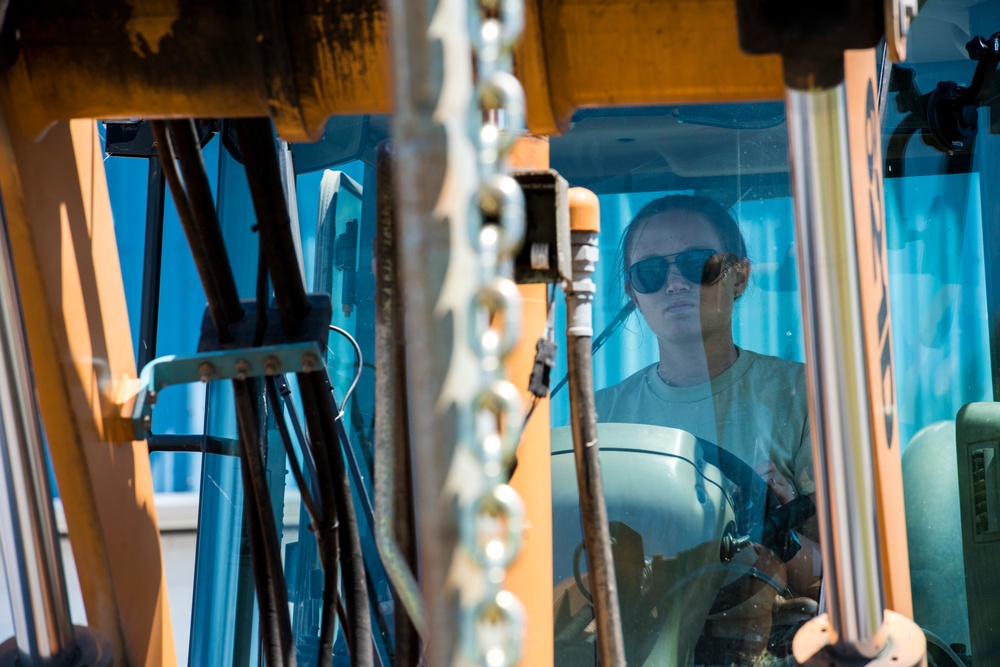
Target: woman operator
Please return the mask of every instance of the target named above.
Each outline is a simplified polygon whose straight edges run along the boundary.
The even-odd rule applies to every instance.
[[[620,256],[626,293],[658,340],[659,361],[595,395],[598,421],[651,424],[682,429],[736,455],[761,475],[782,505],[814,491],[811,447],[803,364],[744,350],[735,345],[732,332],[733,306],[746,290],[751,269],[742,235],[733,217],[717,202],[701,196],[669,195],[650,202],[631,221],[622,238]],[[793,593],[818,599],[820,565],[814,520],[798,529],[803,543],[800,553],[787,564],[788,584]]]

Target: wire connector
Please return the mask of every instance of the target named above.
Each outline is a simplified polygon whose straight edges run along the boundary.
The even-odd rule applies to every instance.
[[[546,338],[540,338],[536,344],[536,352],[529,381],[528,389],[535,397],[544,398],[549,394],[551,371],[555,364],[555,357],[558,346],[555,342]]]

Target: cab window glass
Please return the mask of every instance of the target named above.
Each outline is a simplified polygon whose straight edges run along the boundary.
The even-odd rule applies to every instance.
[[[704,664],[745,664],[788,659],[793,631],[817,612],[820,578],[814,519],[806,518],[775,532],[765,527],[776,510],[793,502],[808,503],[814,487],[803,369],[803,347],[783,105],[774,103],[579,112],[568,134],[551,140],[552,166],[571,183],[595,190],[601,205],[600,261],[597,270],[594,372],[603,476],[620,590],[626,651],[630,664],[663,664],[666,660]],[[552,413],[556,664],[572,664],[591,659],[594,648],[586,571],[572,454],[567,391],[554,395]],[[746,547],[725,554],[727,540],[742,540]]]

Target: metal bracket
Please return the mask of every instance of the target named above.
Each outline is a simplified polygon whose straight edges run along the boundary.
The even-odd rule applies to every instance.
[[[518,182],[524,194],[526,214],[526,226],[524,243],[514,265],[514,279],[518,284],[539,283],[557,283],[572,279],[572,264],[567,181],[554,170],[525,170],[513,170],[512,175]]]
[[[158,391],[172,385],[230,379],[244,379],[290,372],[310,372],[324,367],[324,354],[315,340],[271,346],[206,352],[186,357],[166,356],[151,361],[141,372],[135,402],[131,412],[131,423],[137,440],[145,439],[151,424],[152,406],[156,403]]]
[[[879,631],[884,637],[884,648],[875,656],[869,658],[853,653],[853,647],[838,643],[830,622],[829,614],[822,614],[805,623],[796,633],[793,640],[793,651],[795,663],[804,667],[916,667],[927,664],[927,644],[925,634],[918,625],[904,615],[885,609],[883,624]]]

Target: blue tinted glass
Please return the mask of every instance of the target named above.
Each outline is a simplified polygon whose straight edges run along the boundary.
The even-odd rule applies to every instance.
[[[811,493],[813,476],[802,363],[804,355],[783,104],[759,104],[581,111],[565,136],[551,139],[551,163],[573,185],[595,190],[601,206],[600,259],[596,268],[594,380],[604,489],[613,538],[626,650],[630,662],[692,660],[697,664],[738,664],[787,659],[794,630],[816,612],[819,587],[815,524],[796,525],[801,541],[791,550],[762,534],[761,525],[780,501],[766,487],[765,477],[782,478],[782,502]],[[557,666],[594,660],[587,623],[587,565],[582,543],[569,422],[569,396],[564,386],[552,399],[553,535]],[[637,260],[682,254],[698,247],[735,255],[719,280],[707,284],[673,269],[656,289],[627,294],[622,273]],[[719,545],[727,534],[746,536],[764,546],[740,552],[729,562],[720,562]],[[556,300],[556,331],[565,328],[564,304]],[[783,561],[795,558],[808,564],[806,577]],[[565,376],[565,357],[560,355],[554,378]],[[746,573],[757,573],[752,586]]]

